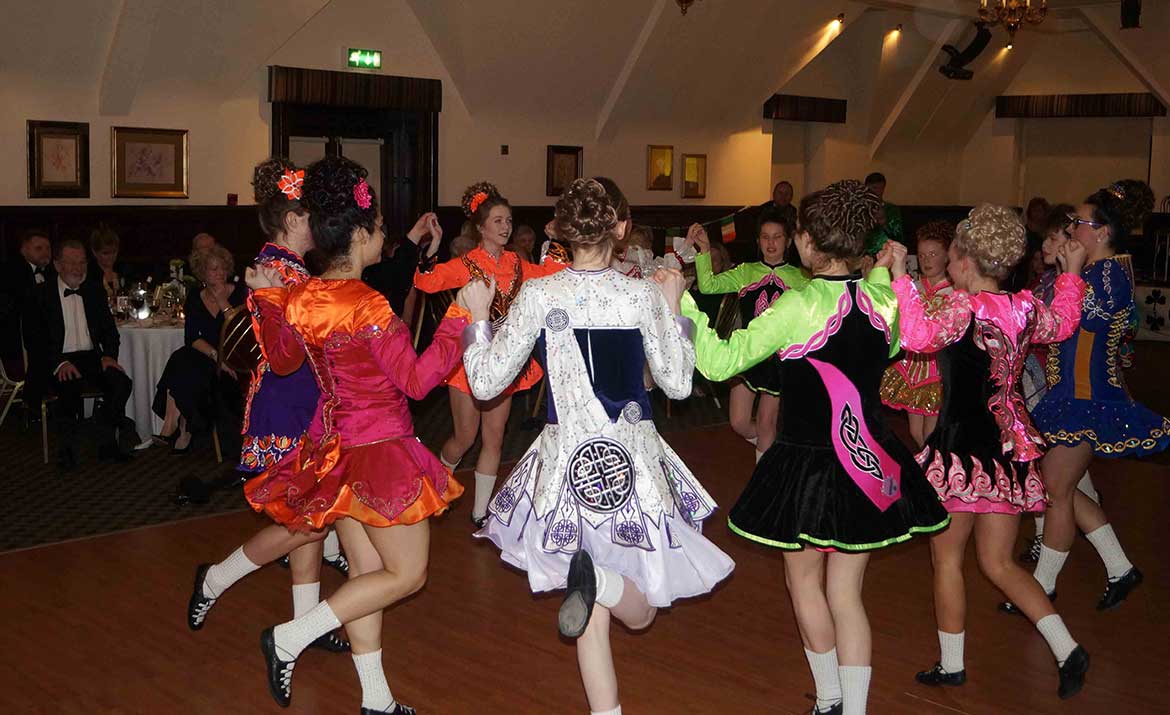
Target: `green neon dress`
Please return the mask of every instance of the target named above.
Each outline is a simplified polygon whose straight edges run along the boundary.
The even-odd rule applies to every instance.
[[[799,268],[786,264],[771,266],[763,262],[744,263],[718,274],[713,273],[710,253],[700,253],[695,261],[698,287],[703,294],[721,294],[734,293],[738,295],[738,304],[742,325],[746,326],[772,304],[787,290],[803,288],[808,283],[808,279]],[[780,395],[780,360],[774,357],[764,360],[737,375],[751,391]]]
[[[781,360],[781,385],[784,395],[781,432],[758,464],[746,488],[728,516],[732,530],[750,540],[792,551],[810,546],[847,551],[867,551],[907,540],[915,534],[941,530],[950,519],[908,449],[888,430],[881,416],[879,390],[882,374],[899,347],[897,304],[886,268],[876,268],[867,276],[814,277],[804,289],[785,292],[774,304],[726,340],[720,340],[688,295],[683,297],[682,311],[696,324],[697,367],[710,380],[723,380],[775,355]]]

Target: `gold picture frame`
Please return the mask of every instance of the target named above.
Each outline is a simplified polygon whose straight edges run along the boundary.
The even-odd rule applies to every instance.
[[[706,198],[707,188],[707,154],[687,154],[683,153],[681,157],[681,171],[682,175],[681,188],[681,197],[701,199]]]
[[[89,123],[27,120],[27,131],[28,177],[27,190],[28,198],[88,198],[90,194],[89,155]]]
[[[653,191],[673,191],[673,145],[647,145],[646,179],[646,189]]]
[[[188,130],[121,127],[111,127],[111,197],[116,198],[189,198],[188,174],[189,162]]]

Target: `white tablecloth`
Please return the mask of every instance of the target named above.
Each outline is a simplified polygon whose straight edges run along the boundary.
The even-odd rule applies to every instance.
[[[144,327],[131,322],[118,326],[121,339],[119,362],[133,382],[133,391],[126,407],[126,415],[135,421],[139,435],[148,444],[152,435],[161,432],[162,420],[153,414],[152,407],[157,383],[171,354],[184,345],[184,330],[182,325],[162,327]]]

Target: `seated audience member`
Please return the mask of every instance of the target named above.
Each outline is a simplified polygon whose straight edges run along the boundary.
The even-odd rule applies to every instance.
[[[235,266],[231,255],[223,246],[215,245],[210,248],[196,251],[191,254],[189,262],[195,275],[203,284],[203,289],[189,293],[184,309],[185,321],[185,345],[172,354],[158,383],[152,410],[164,420],[162,432],[156,436],[159,441],[171,444],[173,453],[184,454],[190,450],[193,431],[205,432],[215,418],[216,395],[237,393],[235,375],[226,367],[221,374],[217,369],[219,339],[226,311],[245,302],[247,292],[244,284],[227,282]]]
[[[760,206],[760,212],[772,210],[777,211],[789,219],[791,225],[796,225],[796,208],[792,203],[794,196],[794,189],[790,182],[782,180],[773,187],[772,199]]]
[[[192,255],[197,251],[209,249],[219,245],[215,237],[205,232],[200,232],[193,237],[192,244]]]
[[[91,233],[89,244],[92,255],[92,261],[89,265],[88,279],[101,286],[108,297],[113,297],[124,291],[128,282],[126,266],[118,261],[120,246],[119,236],[110,227],[102,226]]]
[[[132,382],[118,362],[120,337],[104,293],[99,285],[86,279],[88,261],[84,244],[72,239],[59,243],[54,254],[55,275],[38,285],[25,305],[23,320],[25,343],[29,353],[29,375],[36,375],[34,393],[25,393],[32,404],[38,403],[46,393],[56,395],[55,409],[59,439],[58,464],[64,470],[72,469],[77,463],[79,422],[83,392],[100,391],[102,399],[94,414],[99,430],[99,458],[125,461],[139,441],[132,421],[125,416],[125,407],[132,390]]]
[[[521,224],[515,228],[508,243],[505,248],[514,252],[523,260],[531,263],[534,262],[533,252],[535,248],[536,238],[534,230],[529,225]]]
[[[476,247],[476,241],[468,233],[462,233],[452,240],[450,247],[450,254],[452,258],[461,257]]]
[[[54,275],[51,263],[51,247],[46,232],[34,229],[21,234],[19,258],[0,265],[0,356],[10,377],[19,378],[25,374],[21,334],[21,317],[25,304],[37,286]]]

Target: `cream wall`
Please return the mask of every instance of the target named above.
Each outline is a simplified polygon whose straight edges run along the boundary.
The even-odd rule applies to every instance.
[[[149,82],[139,88],[128,116],[100,116],[98,110],[101,63],[113,32],[112,20],[98,29],[89,56],[75,58],[84,68],[70,84],[46,80],[37,73],[4,77],[0,107],[0,167],[0,205],[103,204],[160,204],[147,199],[110,199],[109,132],[114,125],[189,129],[190,150],[190,204],[223,204],[228,193],[238,193],[242,204],[251,201],[251,169],[268,154],[270,111],[266,98],[266,66],[270,64],[339,70],[344,45],[382,48],[384,73],[442,79],[444,107],[440,116],[439,201],[443,205],[457,204],[466,185],[481,179],[493,180],[515,204],[550,204],[556,199],[545,196],[546,144],[583,145],[585,174],[605,174],[617,179],[634,204],[743,204],[764,202],[770,189],[771,139],[759,126],[743,127],[734,122],[699,130],[672,124],[653,126],[620,125],[604,140],[595,140],[595,113],[578,119],[510,114],[471,116],[441,59],[405,0],[347,0],[327,5],[284,44],[237,79],[220,77],[206,85]],[[26,198],[26,119],[89,122],[91,193],[90,199],[48,200]],[[673,192],[645,190],[646,144],[673,144],[676,174],[682,152],[708,155],[708,198],[682,200],[677,175]],[[511,148],[508,156],[499,155],[502,143]]]

